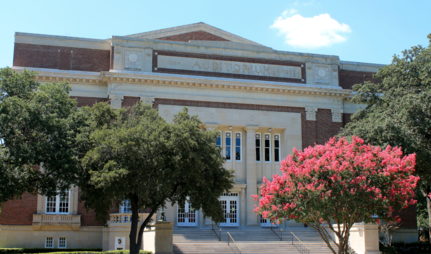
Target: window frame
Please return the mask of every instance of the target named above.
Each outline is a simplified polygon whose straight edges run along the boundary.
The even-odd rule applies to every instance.
[[[131,208],[130,200],[127,199],[123,200],[123,201],[120,208],[121,208],[121,213],[132,213]],[[125,212],[125,205],[124,205],[126,202],[129,203],[130,208],[130,212]]]
[[[271,143],[272,139],[272,135],[269,133],[265,133],[264,136],[264,159],[265,163],[270,163],[272,162],[271,158],[272,160]],[[267,147],[266,146],[266,135],[269,135],[269,145],[268,149],[269,151],[269,159],[267,162],[265,155]]]
[[[225,131],[225,136],[224,134],[225,142],[225,155],[224,153],[226,160],[226,161],[231,162],[232,160],[232,132],[230,131]],[[227,148],[229,147],[230,154],[228,155],[230,155],[230,159],[227,159]],[[228,132],[230,135],[230,142],[229,146],[227,140],[226,142]]]
[[[242,132],[236,131],[238,132],[235,132],[235,159],[236,162],[242,162]],[[239,134],[239,140],[240,144],[239,147],[240,158],[238,161],[236,158],[236,150],[238,146],[236,144],[237,138],[237,134]]]
[[[65,236],[59,236],[58,239],[58,248],[65,249],[67,248],[67,237]],[[60,244],[60,238],[64,238],[65,240],[64,245],[65,243],[64,247],[61,247]]]
[[[274,156],[274,162],[276,163],[280,163],[281,159],[281,134],[277,133],[276,132],[273,136],[273,142],[274,146],[273,144]],[[275,138],[278,134],[278,148],[276,148],[275,143],[276,138],[275,140]],[[276,155],[276,151],[274,150],[278,149],[278,156],[279,160],[277,162],[275,156]]]
[[[70,207],[71,201],[71,189],[67,189],[68,193],[68,212],[60,212],[60,197],[61,193],[58,193],[55,197],[56,199],[55,204],[55,208],[56,212],[48,212],[47,209],[48,202],[48,198],[51,198],[47,196],[45,198],[45,214],[70,214],[71,212],[71,205]]]
[[[216,139],[216,146],[220,148],[221,150],[221,154],[223,151],[223,132],[221,131],[217,131],[217,132],[219,135]],[[220,139],[220,146],[217,146],[217,138],[219,137]]]
[[[54,248],[55,247],[54,238],[53,236],[46,236],[45,239],[45,248]],[[52,246],[50,247],[47,246],[47,242],[48,238],[51,238],[52,240]]]
[[[257,156],[257,149],[259,149],[259,161],[256,156],[256,162],[262,162],[262,136],[260,132],[259,133],[255,133],[255,152]],[[259,147],[256,146],[256,140],[259,140]],[[259,135],[259,138],[256,137]]]

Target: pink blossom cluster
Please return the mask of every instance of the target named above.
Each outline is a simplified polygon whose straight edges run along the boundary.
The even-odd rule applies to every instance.
[[[332,138],[325,144],[307,148],[302,151],[293,150],[293,154],[281,162],[282,175],[273,175],[272,182],[264,177],[261,189],[261,198],[257,195],[252,195],[260,204],[255,208],[255,212],[272,221],[288,218],[307,223],[350,220],[372,222],[372,214],[389,221],[395,220],[391,213],[395,210],[399,210],[415,203],[414,196],[414,190],[420,177],[413,176],[416,161],[415,154],[404,156],[400,148],[387,146],[386,149],[364,144],[364,140],[353,136],[351,144],[344,138]]]

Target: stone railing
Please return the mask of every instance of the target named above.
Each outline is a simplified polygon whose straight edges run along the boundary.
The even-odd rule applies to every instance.
[[[81,215],[58,214],[33,214],[33,223],[32,223],[34,230],[40,230],[42,226],[68,226],[72,227],[73,230],[79,230],[79,229],[81,225]]]
[[[132,213],[112,213],[114,214],[110,214],[110,218],[109,223],[110,225],[122,223],[131,223],[132,221]],[[138,223],[142,223],[148,217],[149,213],[139,213],[139,216]],[[151,224],[155,223],[156,219],[156,215],[155,213],[152,217],[153,221],[149,224]]]

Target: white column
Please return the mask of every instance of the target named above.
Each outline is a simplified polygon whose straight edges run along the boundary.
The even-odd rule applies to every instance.
[[[149,104],[152,108],[155,100],[156,99],[152,96],[147,96],[143,97],[140,97],[140,101],[144,104]]]
[[[246,131],[246,147],[245,151],[246,157],[246,185],[247,183],[246,192],[246,212],[247,226],[257,226],[259,225],[258,221],[258,217],[253,210],[255,204],[257,204],[251,196],[252,195],[256,194],[257,184],[256,154],[255,143],[255,132],[258,128],[258,126],[247,126],[243,129]]]
[[[109,98],[111,103],[111,107],[117,109],[118,109],[122,107],[122,102],[124,98],[124,96],[120,95],[109,95]]]

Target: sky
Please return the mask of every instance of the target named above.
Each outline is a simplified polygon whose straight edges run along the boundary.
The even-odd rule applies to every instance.
[[[398,0],[363,0],[359,1],[327,0],[284,1],[280,0],[217,0],[213,1],[203,0],[172,0],[168,1],[158,0],[113,1],[79,0],[70,1],[18,0],[9,1],[0,0],[0,36],[0,68],[13,65],[14,32],[20,32],[102,39],[106,39],[115,35],[122,36],[200,22],[205,23],[277,50],[340,56],[341,61],[350,61],[383,64],[390,64],[394,54],[400,55],[403,50],[417,45],[428,46],[429,42],[426,36],[431,32],[431,0],[402,1]]]

